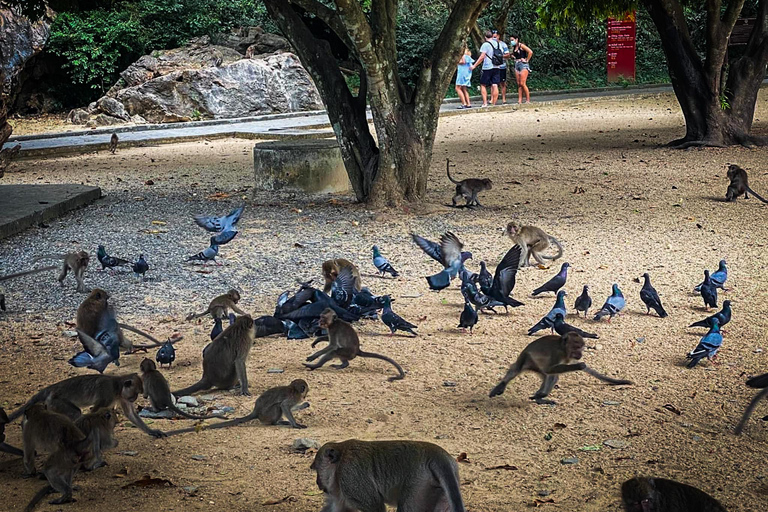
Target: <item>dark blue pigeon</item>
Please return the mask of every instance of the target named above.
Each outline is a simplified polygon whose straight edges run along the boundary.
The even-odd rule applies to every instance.
[[[254,319],[255,333],[255,338],[266,337],[275,334],[287,334],[287,328],[285,322],[276,318],[273,316],[261,316],[261,317]]]
[[[390,273],[394,277],[398,277],[399,273],[395,270],[387,258],[383,257],[380,252],[378,247],[375,244],[372,249],[373,251],[373,263],[382,278],[385,273]]]
[[[132,269],[136,278],[141,277],[143,278],[145,273],[149,270],[149,266],[142,253],[141,253],[137,261],[132,265]]]
[[[131,265],[131,262],[120,258],[109,256],[106,252],[104,245],[98,245],[97,252],[97,257],[102,266],[101,270],[105,270],[107,268],[112,269],[117,266],[124,266]]]
[[[476,307],[478,311],[488,309],[496,313],[494,307],[504,307],[506,311],[509,306],[493,299],[479,291],[471,281],[465,280],[462,284],[461,290],[463,297]]]
[[[458,326],[464,333],[468,327],[471,333],[476,322],[477,324],[478,318],[477,310],[473,308],[469,301],[465,300],[464,308],[460,316],[460,322]]]
[[[598,321],[605,316],[609,316],[609,322],[613,317],[621,312],[625,306],[626,303],[623,295],[617,284],[613,284],[612,289],[612,294],[608,298],[602,307],[595,316],[593,320]]]
[[[309,337],[304,330],[300,328],[297,324],[289,320],[286,320],[285,323],[287,331],[287,339],[291,340],[300,339],[305,339],[309,338]]]
[[[552,309],[538,322],[528,330],[528,336],[532,335],[541,330],[549,328],[554,330],[555,319],[558,314],[562,315],[564,319],[567,314],[564,298],[567,294],[564,290],[560,290],[557,295],[555,304]]]
[[[690,360],[687,366],[689,368],[694,368],[700,360],[706,357],[711,360],[715,357],[723,341],[723,339],[717,319],[713,319],[711,327],[709,331],[700,341],[694,350],[687,354],[686,358]]]
[[[728,277],[728,272],[725,259],[719,261],[719,267],[717,271],[711,273],[710,278],[713,285],[717,288],[727,291],[724,287],[724,283],[725,283]],[[695,287],[695,291],[700,291],[702,286],[703,282]]]
[[[711,307],[717,307],[717,287],[712,283],[709,271],[705,269],[704,274],[705,274],[704,281],[701,285],[700,290],[701,295],[704,301],[706,308]]]
[[[725,326],[731,319],[731,300],[724,300],[721,311],[720,311],[702,320],[693,323],[688,327],[701,327],[710,328],[712,325],[712,321],[716,319],[720,327]]]
[[[351,267],[345,266],[338,273],[337,277],[332,283],[330,293],[331,298],[341,307],[345,309],[351,304],[355,292],[354,287],[355,281]]]
[[[301,283],[299,290],[298,289],[292,297],[289,291],[283,292],[278,299],[278,302],[274,314],[275,317],[279,318],[283,315],[296,310],[305,305],[313,298],[315,289],[309,285],[311,283]]]
[[[491,298],[504,304],[511,307],[518,307],[525,304],[510,297],[509,296],[516,283],[516,274],[519,268],[522,250],[519,245],[514,245],[506,254],[500,263],[497,265],[491,287],[486,294]]]
[[[566,285],[567,277],[567,271],[570,265],[568,262],[562,264],[559,273],[541,286],[535,289],[532,293],[533,296],[549,291],[557,293],[556,292]]]
[[[661,318],[664,318],[668,316],[667,312],[664,310],[657,292],[650,282],[650,278],[648,273],[643,273],[644,283],[640,291],[640,297],[647,309],[647,314],[649,314],[650,309],[654,309]]]
[[[221,265],[215,259],[218,254],[219,250],[219,246],[216,242],[216,237],[211,237],[210,242],[210,246],[197,254],[189,257],[186,261],[201,261],[206,265],[208,261],[212,261],[218,265]]]
[[[413,241],[428,255],[440,263],[444,266],[444,270],[435,275],[426,277],[430,289],[438,291],[448,287],[452,279],[457,276],[465,261],[472,258],[471,252],[462,252],[463,246],[462,242],[451,232],[446,232],[441,237],[440,245],[411,233]]]
[[[78,336],[84,350],[78,353],[68,361],[73,367],[85,367],[96,370],[101,374],[111,362],[119,366],[120,333],[114,310],[108,306],[99,319],[98,331],[93,338],[77,328]]]
[[[384,296],[384,306],[381,318],[383,322],[390,328],[390,335],[394,334],[397,330],[401,330],[417,336],[418,334],[412,330],[418,327],[408,322],[392,311],[391,306],[391,301],[389,296]]]
[[[217,338],[223,331],[222,318],[214,318],[214,326],[210,334],[210,339],[213,340]],[[235,313],[229,313],[229,325],[233,324],[235,320]]]
[[[582,293],[577,297],[573,308],[577,311],[583,312],[586,319],[588,312],[592,305],[592,299],[589,295],[588,290],[588,286],[584,284]]]
[[[156,360],[160,365],[161,369],[166,363],[170,368],[175,359],[175,349],[173,345],[170,340],[169,340],[160,347],[156,354]]]
[[[487,269],[485,261],[480,261],[480,267],[481,269],[479,274],[478,283],[483,294],[488,294],[493,284],[493,277]]]
[[[564,317],[561,313],[557,312],[555,316],[554,325],[553,325],[555,332],[563,336],[570,332],[574,332],[584,338],[598,339],[600,337],[596,334],[590,333],[582,330],[565,322]]]
[[[199,215],[194,216],[195,223],[207,231],[219,233],[225,231],[237,231],[233,229],[238,222],[244,210],[244,205],[233,210],[227,215],[222,217],[218,217]]]

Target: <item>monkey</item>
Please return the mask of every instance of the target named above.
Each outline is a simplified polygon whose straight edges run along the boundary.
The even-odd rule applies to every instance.
[[[1,150],[0,151],[0,179],[4,176],[5,172],[13,159],[19,154],[21,148],[21,144],[18,144],[12,147],[7,147]]]
[[[572,331],[563,336],[557,335],[544,336],[535,340],[522,350],[515,363],[513,363],[499,384],[492,389],[489,396],[493,397],[503,394],[508,383],[523,371],[528,370],[539,373],[542,379],[541,388],[530,398],[538,404],[556,405],[554,401],[545,398],[551,392],[558,380],[560,374],[573,371],[584,370],[588,374],[612,385],[632,385],[631,381],[614,379],[603,375],[590,368],[583,362],[579,361],[582,357],[585,344],[584,339]]]
[[[137,373],[123,375],[85,375],[69,378],[42,389],[23,405],[9,416],[9,420],[13,421],[23,414],[26,409],[37,403],[45,403],[50,411],[62,413],[74,420],[81,416],[81,407],[91,406],[91,412],[110,406],[115,402],[119,402],[123,412],[130,421],[144,432],[154,437],[163,437],[164,433],[160,430],[150,429],[137,414],[133,407],[133,403],[143,391],[142,381]]]
[[[762,389],[753,399],[745,411],[739,423],[735,429],[735,434],[740,436],[746,423],[757,405],[768,393],[768,373],[760,375],[751,378],[745,383],[752,388]]]
[[[508,223],[505,232],[513,241],[524,249],[525,253],[521,259],[523,266],[530,266],[530,256],[532,255],[538,264],[542,266],[546,266],[544,259],[550,260],[554,261],[562,257],[564,251],[559,241],[539,228],[534,226],[522,226],[513,221]],[[557,248],[557,254],[553,256],[543,254],[550,246],[550,244],[554,244]]]
[[[119,140],[117,133],[113,133],[110,139],[109,150],[112,154],[115,154]]]
[[[460,489],[458,464],[454,458],[439,446],[428,442],[408,441],[372,441],[348,440],[341,442],[324,444],[318,451],[310,467],[317,472],[316,483],[326,498],[322,512],[384,511],[387,505],[396,506],[398,511],[441,512],[465,512]]]
[[[622,502],[625,512],[726,512],[725,508],[716,500],[706,493],[692,486],[666,479],[647,477],[636,477],[623,482],[621,489],[622,495]]]
[[[44,255],[36,258],[32,261],[35,262],[45,259],[57,259],[62,260],[61,269],[58,279],[61,286],[64,286],[63,282],[70,269],[76,279],[77,285],[76,291],[84,293],[90,292],[85,287],[83,277],[85,271],[88,265],[90,257],[86,251],[78,251],[60,255]]]
[[[229,389],[233,387],[236,381],[240,381],[241,395],[250,396],[247,377],[246,362],[255,338],[255,328],[252,318],[248,315],[243,315],[238,318],[203,350],[203,376],[197,383],[189,387],[173,392],[175,396],[183,396],[214,387],[221,389]]]
[[[748,193],[752,193],[759,200],[764,203],[768,203],[768,201],[751,189],[749,185],[747,172],[739,166],[734,164],[730,164],[727,172],[727,176],[730,181],[726,194],[726,201],[735,201],[740,194],[744,194],[745,200],[749,198]]]
[[[143,383],[143,398],[149,397],[152,409],[157,412],[168,409],[183,417],[190,419],[227,418],[222,414],[217,415],[201,416],[188,413],[178,408],[173,401],[168,382],[162,374],[157,369],[155,362],[145,357],[140,364],[141,375]]]
[[[88,448],[85,435],[75,425],[71,419],[62,414],[48,410],[45,404],[37,402],[25,409],[22,424],[24,477],[33,477],[36,473],[34,461],[37,449],[52,453],[60,449],[81,453],[86,452]]]
[[[86,471],[91,471],[107,465],[102,456],[104,450],[112,449],[118,447],[118,442],[114,437],[114,430],[117,421],[117,417],[114,410],[110,408],[102,408],[94,412],[83,415],[75,421],[75,425],[86,437],[90,442],[89,457],[82,463],[81,468]]]
[[[324,293],[328,294],[331,288],[332,284],[336,279],[342,268],[347,267],[351,269],[354,281],[354,288],[356,292],[360,292],[362,288],[360,273],[358,267],[349,261],[343,258],[334,259],[325,261],[322,265],[322,272],[325,280]]]
[[[236,306],[241,297],[239,292],[235,289],[231,289],[226,293],[218,296],[213,299],[206,310],[200,313],[190,313],[186,318],[187,321],[210,314],[215,319],[227,319],[230,309],[241,316],[247,314]]]
[[[58,492],[62,494],[60,497],[49,502],[49,504],[63,504],[77,501],[72,496],[72,492],[74,488],[72,481],[83,460],[87,455],[72,450],[60,449],[49,456],[42,468],[42,472],[48,482],[32,499],[25,509],[25,512],[32,512],[39,501],[52,492]]]
[[[12,279],[24,276],[38,273],[46,271],[58,269],[60,267],[57,265],[53,265],[51,266],[41,267],[41,268],[24,271],[6,275],[0,277],[0,282],[3,281]]]
[[[308,427],[296,422],[292,414],[293,411],[305,409],[310,405],[306,402],[300,403],[306,396],[309,390],[308,384],[303,379],[295,379],[287,386],[279,386],[268,389],[257,398],[252,412],[246,416],[227,421],[200,427],[192,427],[168,432],[168,436],[189,432],[234,426],[257,419],[264,425],[288,425],[296,429],[303,429]],[[284,416],[288,421],[281,420]]]
[[[478,194],[483,191],[492,189],[492,181],[489,179],[470,178],[459,181],[454,180],[450,174],[450,160],[446,158],[446,170],[449,180],[456,185],[456,192],[452,199],[453,207],[457,207],[457,201],[463,197],[467,204],[460,206],[470,208],[477,206],[482,207],[477,198]]]
[[[322,357],[315,365],[304,363],[307,368],[311,370],[319,368],[332,359],[337,358],[341,360],[341,364],[332,366],[337,369],[342,369],[348,366],[348,362],[358,356],[383,360],[393,365],[400,374],[387,379],[391,381],[403,379],[405,375],[400,365],[388,357],[375,353],[361,351],[360,342],[357,332],[349,323],[338,318],[337,314],[331,308],[326,308],[320,316],[319,327],[328,331],[327,336],[320,337],[313,343],[313,347],[320,341],[329,341],[328,346],[306,358],[307,362]]]
[[[5,442],[5,434],[4,432],[6,423],[9,423],[9,419],[4,409],[0,406],[0,452],[4,452],[12,455],[23,456],[23,451],[6,443]]]

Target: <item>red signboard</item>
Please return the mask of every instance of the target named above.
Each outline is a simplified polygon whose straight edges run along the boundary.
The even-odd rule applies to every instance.
[[[636,14],[634,11],[618,18],[607,18],[607,82],[619,82],[619,77],[631,81],[635,81],[636,19]]]

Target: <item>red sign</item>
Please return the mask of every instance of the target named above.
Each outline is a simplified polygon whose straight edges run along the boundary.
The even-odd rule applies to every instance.
[[[607,82],[619,82],[619,77],[631,81],[635,81],[636,19],[636,13],[633,11],[619,18],[607,18]]]

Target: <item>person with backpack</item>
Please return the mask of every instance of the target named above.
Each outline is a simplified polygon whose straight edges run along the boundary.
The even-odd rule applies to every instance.
[[[487,87],[491,86],[491,104],[495,106],[498,98],[500,78],[500,67],[504,60],[504,53],[499,43],[494,40],[492,31],[488,30],[484,33],[486,41],[482,45],[480,49],[480,54],[477,60],[471,68],[473,71],[478,66],[482,64],[481,85],[481,93],[483,100],[482,107],[488,107],[488,100]]]
[[[503,41],[501,36],[497,30],[492,31],[494,41],[500,45],[503,52],[503,59],[500,69],[500,93],[502,101],[502,105],[506,105],[507,81],[507,60],[510,56],[509,48],[505,42]]]

